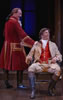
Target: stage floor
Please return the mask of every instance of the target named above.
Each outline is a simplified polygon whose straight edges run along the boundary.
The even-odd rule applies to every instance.
[[[13,88],[11,89],[6,89],[4,82],[4,80],[0,80],[0,100],[30,100],[30,91],[29,84],[28,80],[24,80],[24,85],[25,85],[29,88],[25,89],[17,89],[16,86],[16,80],[10,80],[10,82],[13,86]],[[48,84],[49,83],[40,83],[40,85],[36,85],[36,98],[33,100],[63,100],[63,78],[61,81],[57,83],[56,88],[56,93],[57,91],[56,96],[51,97],[53,96],[48,96],[48,90],[47,92]]]

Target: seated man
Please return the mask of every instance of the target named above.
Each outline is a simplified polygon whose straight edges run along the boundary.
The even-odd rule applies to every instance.
[[[26,59],[26,63],[29,64],[30,64],[30,63],[34,57],[33,63],[29,66],[28,71],[29,80],[32,92],[31,93],[31,97],[32,99],[35,98],[35,73],[38,72],[48,72],[53,73],[52,79],[49,85],[48,90],[49,95],[55,96],[53,95],[55,95],[53,90],[60,76],[61,72],[60,66],[56,63],[59,62],[63,61],[62,60],[62,56],[59,51],[55,43],[51,42],[50,39],[50,33],[48,28],[45,28],[41,29],[39,33],[40,39],[39,43],[37,40],[36,44],[35,42],[31,50],[27,56]]]

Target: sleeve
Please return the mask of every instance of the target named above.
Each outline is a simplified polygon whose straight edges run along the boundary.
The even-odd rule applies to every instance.
[[[35,42],[34,44],[26,58],[26,63],[29,64],[30,64],[31,60],[29,59],[32,58],[33,59],[35,52]]]
[[[19,23],[16,23],[15,26],[17,33],[18,33],[21,40],[21,42],[23,42],[25,44],[23,45],[31,48],[34,43],[34,40],[29,37],[26,33],[27,32],[23,32],[25,31],[21,28],[23,27],[20,27]]]
[[[55,45],[54,48],[55,46],[55,51],[57,60],[61,62],[62,60],[62,56],[59,50],[58,49],[58,48],[56,44],[53,45]]]

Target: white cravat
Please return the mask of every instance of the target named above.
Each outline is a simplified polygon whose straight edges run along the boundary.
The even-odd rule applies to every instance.
[[[22,24],[20,20],[18,20],[18,22],[20,25],[21,27],[22,25]]]
[[[42,46],[45,50],[45,48],[47,44],[48,40],[43,40],[42,38],[41,42],[42,40]]]

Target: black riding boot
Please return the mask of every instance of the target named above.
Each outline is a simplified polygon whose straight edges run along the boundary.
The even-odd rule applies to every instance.
[[[8,82],[9,76],[9,71],[7,70],[5,70],[4,74],[5,72],[5,82],[6,88],[13,88],[13,86],[9,84],[11,83]]]
[[[51,80],[51,81],[48,88],[48,94],[52,96],[55,96],[56,95],[56,91],[55,90],[56,84],[59,78],[58,76],[55,76],[55,78]]]
[[[29,81],[32,93],[31,91],[31,95],[30,98],[33,99],[35,98],[35,77],[34,73],[30,72],[29,71],[28,78],[29,76]]]
[[[51,80],[51,81],[48,88],[48,94],[52,96],[55,96],[56,93],[55,92],[56,81],[55,80]]]
[[[27,89],[27,87],[23,85],[23,71],[17,71],[17,88],[22,89]]]

